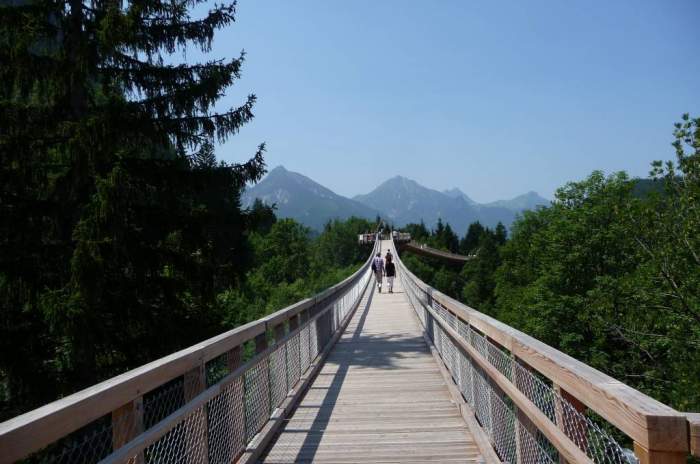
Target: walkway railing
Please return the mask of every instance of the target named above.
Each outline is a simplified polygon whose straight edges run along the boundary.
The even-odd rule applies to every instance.
[[[438,259],[449,262],[453,264],[462,265],[469,260],[474,259],[475,255],[462,255],[449,252],[430,247],[424,244],[413,241],[400,245],[400,248],[411,252],[415,254]]]
[[[356,272],[340,283],[311,298],[304,300],[264,318],[250,323],[0,424],[0,463],[9,463],[28,457],[30,462],[53,463],[228,463],[253,459],[261,446],[256,446],[256,440],[268,433],[293,404],[323,352],[357,306],[371,278],[370,259]]]
[[[685,415],[533,338],[471,308],[431,288],[414,275],[397,259],[400,274],[409,298],[428,336],[442,359],[463,399],[467,403],[501,460],[510,463],[607,463],[616,464],[685,463],[689,450],[689,422]],[[626,449],[621,442],[635,450]]]

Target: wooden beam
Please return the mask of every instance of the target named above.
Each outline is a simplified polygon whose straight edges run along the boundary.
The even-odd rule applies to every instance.
[[[291,317],[290,316],[289,323],[289,331],[291,332],[295,330],[299,327],[300,315],[298,314]]]
[[[113,450],[119,449],[144,431],[143,414],[143,398],[139,397],[112,412],[112,444]],[[144,461],[144,456],[142,452],[124,462],[127,464],[142,464]]]
[[[639,460],[639,464],[686,464],[687,452],[681,452],[657,451],[651,450],[636,442],[634,444],[634,452]]]
[[[185,436],[186,456],[188,456],[190,461],[204,464],[208,462],[208,428],[207,409],[203,407],[194,411],[185,423]],[[205,365],[202,364],[184,375],[184,399],[186,404],[191,401],[206,390],[206,374]]]
[[[700,457],[700,413],[685,413],[687,417],[689,425],[690,451],[693,456]]]
[[[257,354],[261,353],[267,349],[268,347],[267,335],[266,333],[262,333],[255,337],[255,353]]]
[[[274,338],[276,343],[280,343],[283,339],[285,335],[285,326],[283,322],[282,322],[280,323],[279,323],[273,327],[273,332]]]

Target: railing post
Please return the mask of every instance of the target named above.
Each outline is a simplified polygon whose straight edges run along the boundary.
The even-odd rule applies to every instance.
[[[268,391],[270,400],[270,412],[272,413],[278,405],[273,403],[273,391],[277,391],[275,385],[283,384],[285,388],[285,397],[289,390],[288,375],[288,366],[287,351],[288,347],[286,345],[276,349],[276,356],[280,356],[279,350],[284,350],[283,366],[273,370],[272,358],[268,358],[268,375],[269,387]],[[277,347],[283,342],[286,332],[285,322],[277,323],[273,328],[273,332],[275,344]]]
[[[289,331],[291,332],[295,330],[299,327],[299,319],[300,319],[299,315],[293,315],[289,320]]]
[[[186,424],[187,429],[185,433],[187,462],[204,463],[208,462],[208,445],[207,414],[205,407],[201,407],[193,412],[190,419]],[[184,374],[184,386],[183,387],[185,404],[190,401],[205,390],[206,386],[206,372],[204,362],[198,366]]]
[[[284,338],[285,334],[285,327],[284,323],[280,323],[276,325],[275,325],[273,329],[275,343],[278,343]]]
[[[143,401],[142,396],[126,404],[112,412],[112,444],[115,451],[132,440],[137,436],[144,431],[143,414]],[[144,456],[142,452],[136,456],[126,461],[126,464],[142,464],[144,461]]]
[[[650,450],[637,442],[634,442],[634,452],[639,461],[639,464],[686,464],[687,454],[686,452],[654,450]]]
[[[686,413],[687,418],[689,426],[689,437],[690,453],[696,457],[700,457],[700,413]]]
[[[259,362],[266,364],[265,373],[266,382],[264,385],[263,398],[266,398],[267,404],[265,410],[270,413],[272,403],[271,400],[271,380],[270,371],[271,367],[270,362],[270,356]],[[263,352],[268,348],[267,330],[256,336],[254,340],[255,346],[255,355],[259,354]],[[252,437],[248,437],[250,440]]]
[[[255,354],[259,354],[263,352],[268,347],[267,334],[268,333],[264,332],[255,337],[254,341],[255,345]]]

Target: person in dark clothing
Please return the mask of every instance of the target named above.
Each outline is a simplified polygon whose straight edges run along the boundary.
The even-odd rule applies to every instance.
[[[385,272],[387,279],[387,285],[389,293],[393,293],[393,285],[396,272],[395,266],[392,260],[391,255],[387,255],[386,260],[385,268]]]

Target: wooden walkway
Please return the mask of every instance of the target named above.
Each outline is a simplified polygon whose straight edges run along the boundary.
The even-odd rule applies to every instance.
[[[347,328],[296,410],[271,445],[261,462],[270,463],[317,462],[337,463],[368,462],[416,463],[421,462],[475,462],[480,453],[468,428],[451,398],[440,371],[423,338],[418,321],[403,292],[401,283],[397,282],[394,294],[368,292]]]

